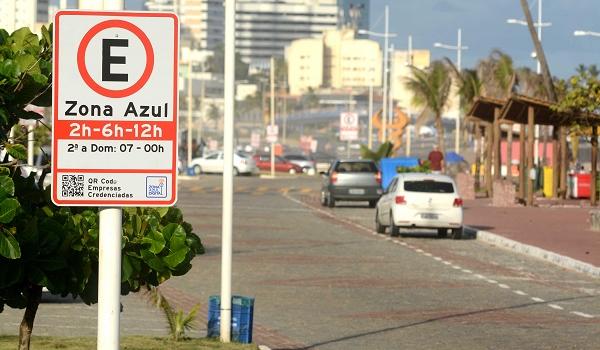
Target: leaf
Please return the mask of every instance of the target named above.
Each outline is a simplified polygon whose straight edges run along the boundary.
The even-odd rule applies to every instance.
[[[177,250],[185,245],[186,234],[185,231],[181,225],[174,223],[172,223],[167,225],[163,228],[162,233],[165,239],[169,241],[169,250]]]
[[[19,202],[13,198],[5,198],[0,204],[0,223],[10,223],[15,216],[17,211],[20,206]]]
[[[6,258],[11,259],[17,259],[21,257],[21,252],[19,244],[12,234],[4,232],[0,232],[0,255]]]
[[[41,259],[36,259],[35,261],[36,265],[40,267],[45,271],[55,271],[63,269],[67,267],[67,263],[63,257],[59,256],[52,256]]]
[[[15,57],[15,61],[19,67],[21,72],[27,72],[30,74],[36,74],[40,75],[41,71],[38,64],[36,59],[33,55],[27,54],[23,55],[19,55]]]
[[[24,145],[19,144],[15,144],[5,143],[4,145],[6,150],[9,155],[16,159],[21,160],[26,160],[27,158],[27,150]]]
[[[10,197],[14,196],[15,188],[13,180],[9,177],[5,175],[0,175],[0,201],[8,197]]]
[[[166,270],[166,267],[162,260],[154,254],[149,251],[145,250],[142,250],[141,253],[143,260],[148,266],[154,270],[161,272]]]
[[[159,232],[155,230],[150,230],[150,231],[147,236],[142,239],[142,243],[146,244],[150,244],[149,251],[155,254],[159,254],[164,248],[166,244],[166,242],[162,234]]]
[[[173,252],[167,256],[162,259],[165,264],[171,269],[173,270],[177,269],[178,265],[182,263],[185,259],[189,250],[189,248],[185,247]]]

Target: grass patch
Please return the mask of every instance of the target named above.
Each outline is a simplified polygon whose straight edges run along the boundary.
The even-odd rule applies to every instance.
[[[164,338],[137,336],[121,337],[121,349],[126,350],[256,350],[257,346],[253,344],[239,344],[235,343],[223,344],[217,340],[211,339],[194,339],[175,342]],[[88,337],[37,337],[32,335],[31,350],[85,350],[96,349],[96,338]],[[14,336],[0,336],[0,350],[13,350],[17,348],[18,342],[18,338]]]

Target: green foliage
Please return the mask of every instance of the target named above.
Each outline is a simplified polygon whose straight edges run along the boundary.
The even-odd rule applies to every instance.
[[[375,151],[370,150],[366,145],[361,145],[360,148],[361,157],[364,159],[369,159],[378,162],[384,158],[390,157],[393,153],[393,143],[387,141],[379,146],[377,150]]]
[[[556,111],[573,113],[571,112],[581,113],[584,115],[590,115],[594,113],[600,113],[600,80],[598,77],[598,72],[595,66],[586,67],[581,65],[578,69],[578,74],[573,76],[563,84],[558,86],[564,96],[554,108]]]
[[[185,314],[183,310],[179,310],[175,311],[163,294],[156,288],[150,287],[148,290],[147,296],[153,305],[162,310],[166,318],[169,329],[168,329],[171,339],[177,342],[188,338],[186,336],[186,332],[193,329],[193,323],[197,316],[201,304],[195,304],[189,313]]]
[[[208,71],[217,74],[224,74],[224,45],[221,43],[215,47],[213,55],[209,57],[207,61],[208,67]],[[248,73],[249,65],[241,60],[241,56],[236,52],[235,59],[235,80],[244,80],[248,79]]]
[[[400,166],[396,168],[397,173],[430,173],[431,171],[431,165],[429,161],[423,161],[421,164],[415,167],[408,167]]]

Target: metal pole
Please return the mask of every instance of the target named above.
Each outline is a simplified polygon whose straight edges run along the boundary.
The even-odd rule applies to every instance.
[[[270,124],[272,128],[274,127],[275,113],[275,61],[274,57],[271,57],[270,66]],[[271,177],[275,177],[275,156],[274,149],[275,143],[271,142],[270,152],[271,164]]]
[[[99,255],[98,290],[98,313],[97,350],[118,350],[120,346],[119,336],[120,320],[121,265],[122,208],[99,208]]]
[[[349,113],[352,112],[352,89],[350,88],[348,99],[348,107],[347,109]],[[350,149],[351,141],[349,140],[347,140],[347,159],[350,159]]]
[[[368,117],[368,148],[372,150],[373,144],[373,136],[372,138],[373,130],[373,119],[372,121],[373,113],[373,88],[372,79],[369,88],[369,96]]]
[[[460,152],[460,113],[461,115],[460,106],[460,101],[459,103],[459,110],[458,114],[456,118],[455,129],[455,151],[458,155]],[[457,68],[460,73],[461,71],[462,57],[461,53],[462,49],[462,31],[460,27],[458,30],[457,59]]]
[[[407,64],[410,66],[414,65],[413,64],[413,44],[412,35],[408,35],[408,51]],[[411,152],[411,132],[410,127],[406,127],[406,148],[405,152],[406,156],[410,156]],[[411,101],[409,101],[408,104],[407,108],[407,112],[409,120],[409,124],[411,120]]]
[[[225,33],[224,96],[224,152],[222,222],[222,244],[221,277],[220,337],[222,342],[229,343],[231,339],[231,293],[232,271],[232,230],[233,208],[233,151],[235,99],[235,11],[236,0],[225,0]]]
[[[413,52],[413,46],[412,35],[409,35],[408,38],[408,53],[407,62],[409,66],[412,66],[413,62],[413,56],[412,58]]]
[[[539,166],[539,146],[540,130],[540,126],[536,124],[535,127],[534,155],[534,163]],[[538,0],[538,12],[537,31],[538,37],[541,44],[542,38],[542,0]],[[537,70],[536,71],[538,75],[541,74],[541,66],[540,61],[538,57],[536,57],[536,61],[537,65],[536,66]],[[545,148],[545,143],[544,146]]]
[[[390,58],[389,62],[390,68],[390,80],[388,86],[389,90],[388,103],[388,114],[387,118],[390,129],[388,132],[388,138],[393,144],[392,135],[392,131],[391,127],[393,124],[394,115],[393,106],[393,102],[394,96],[393,94],[395,85],[394,80],[394,70],[395,68],[393,58],[395,48],[393,43],[390,48],[390,53],[389,51]]]
[[[35,165],[34,164],[34,158],[35,138],[34,131],[36,126],[30,125],[27,128],[28,135],[27,140],[28,140],[27,153],[27,164],[31,166]]]
[[[191,56],[188,62],[187,97],[187,105],[188,103],[187,113],[187,168],[189,168],[192,161],[192,139],[193,133],[192,135],[193,130],[192,119],[192,100],[193,96],[192,91],[192,61]]]
[[[382,124],[382,138],[381,143],[384,143],[387,139],[387,124],[386,120],[387,112],[387,106],[388,84],[388,50],[389,28],[389,8],[386,4],[385,11],[385,26],[384,43],[383,82],[383,102],[381,118]]]

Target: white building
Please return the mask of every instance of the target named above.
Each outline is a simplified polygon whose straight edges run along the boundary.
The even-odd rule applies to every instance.
[[[283,57],[285,48],[294,40],[303,38],[320,36],[323,32],[338,27],[338,0],[237,0],[236,50],[241,56],[243,60],[254,66],[268,66],[270,57],[274,56]]]
[[[36,31],[40,23],[46,24],[48,21],[48,0],[0,0],[0,28],[7,30],[10,33],[22,27],[29,27],[32,31]]]
[[[78,0],[78,8],[88,10],[124,10],[124,0]]]

